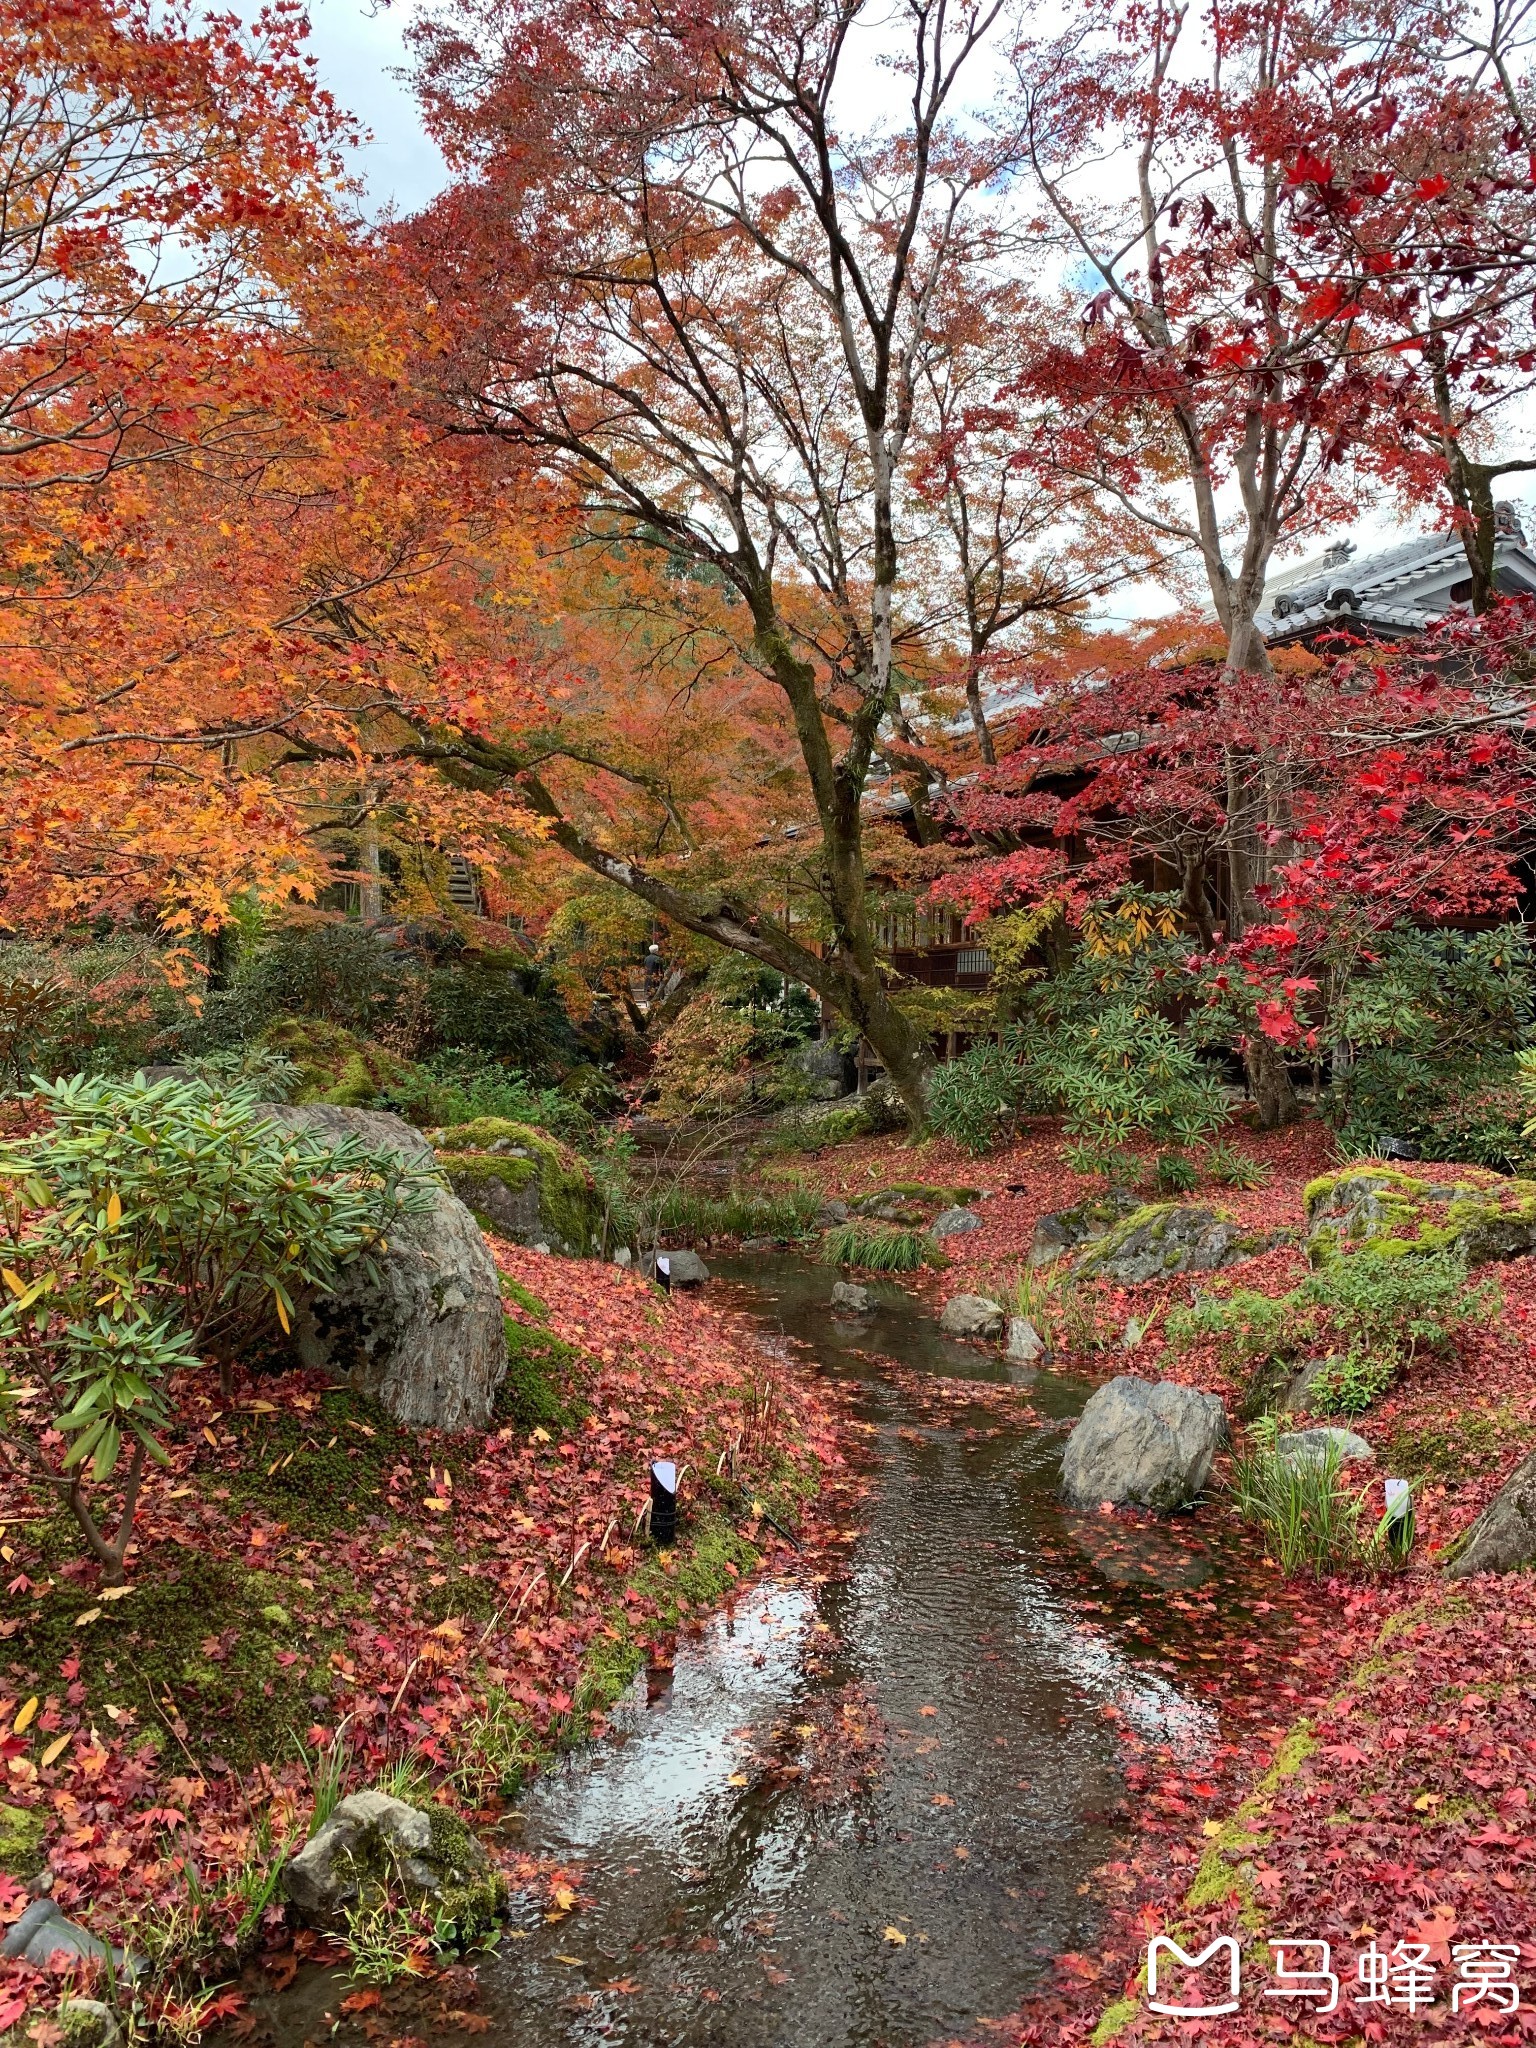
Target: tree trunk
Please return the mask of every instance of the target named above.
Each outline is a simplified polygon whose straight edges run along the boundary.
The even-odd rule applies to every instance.
[[[1245,1066],[1261,1129],[1275,1129],[1294,1121],[1300,1116],[1300,1107],[1291,1082],[1283,1050],[1262,1033],[1256,1032],[1249,1037],[1244,1050]]]
[[[1256,885],[1250,813],[1253,808],[1245,786],[1244,768],[1233,749],[1228,749],[1226,765],[1227,787],[1226,841],[1230,873],[1233,916],[1229,939],[1238,939],[1250,923],[1257,922],[1261,911],[1253,892]],[[1282,1051],[1257,1029],[1249,1035],[1243,1051],[1248,1084],[1256,1106],[1260,1128],[1273,1129],[1296,1120],[1301,1114]],[[1266,819],[1270,810],[1268,780],[1266,776]]]

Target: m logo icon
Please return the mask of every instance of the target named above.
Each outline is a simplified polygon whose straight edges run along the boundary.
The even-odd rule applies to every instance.
[[[1240,1962],[1238,1946],[1234,1936],[1218,1937],[1197,1955],[1190,1955],[1168,1937],[1156,1936],[1149,1944],[1147,1954],[1147,1983],[1149,2008],[1155,2012],[1183,2017],[1215,2016],[1234,2012],[1239,2008]],[[1223,1953],[1227,1956],[1227,1997],[1225,2002],[1193,2005],[1163,2002],[1158,1999],[1159,1982],[1158,1967],[1161,1954],[1190,1970],[1198,1970]]]

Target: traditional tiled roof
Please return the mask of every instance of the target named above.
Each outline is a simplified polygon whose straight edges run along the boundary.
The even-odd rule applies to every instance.
[[[1422,535],[1369,554],[1358,555],[1349,541],[1333,546],[1322,556],[1271,578],[1256,624],[1269,643],[1297,640],[1325,628],[1344,627],[1395,636],[1420,632],[1466,606],[1471,587],[1466,557],[1457,534],[1441,532]],[[1500,590],[1536,592],[1536,557],[1512,512],[1502,506],[1494,554],[1495,582]]]

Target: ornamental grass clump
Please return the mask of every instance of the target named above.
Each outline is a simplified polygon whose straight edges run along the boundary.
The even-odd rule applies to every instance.
[[[852,1221],[828,1230],[821,1241],[820,1260],[824,1265],[853,1267],[875,1272],[912,1272],[925,1265],[942,1265],[943,1257],[936,1242],[925,1232],[907,1229],[879,1229]]]
[[[1362,1552],[1360,1525],[1369,1491],[1352,1491],[1343,1478],[1343,1463],[1338,1445],[1330,1444],[1321,1457],[1284,1458],[1275,1451],[1275,1427],[1272,1419],[1255,1426],[1252,1452],[1234,1459],[1232,1491],[1239,1516],[1263,1529],[1268,1547],[1288,1576],[1309,1575],[1321,1579],[1359,1560]]]
[[[62,1495],[108,1584],[121,1582],[145,1460],[167,1461],[158,1436],[169,1420],[171,1378],[204,1360],[217,1361],[226,1390],[234,1359],[263,1344],[274,1325],[288,1333],[299,1293],[325,1292],[345,1264],[383,1252],[397,1218],[430,1206],[425,1174],[391,1155],[279,1124],[245,1088],[219,1090],[197,1079],[131,1080],[78,1076],[36,1086],[32,1100],[50,1121],[35,1134],[0,1146],[0,1418],[42,1479]],[[109,1536],[87,1490],[112,1480],[126,1451],[118,1526]]]

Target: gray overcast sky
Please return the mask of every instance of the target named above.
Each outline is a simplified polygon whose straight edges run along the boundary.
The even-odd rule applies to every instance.
[[[312,0],[311,44],[323,81],[340,103],[363,121],[375,138],[360,154],[355,167],[366,182],[370,212],[391,204],[407,215],[426,203],[447,179],[440,155],[423,131],[414,99],[406,83],[394,74],[404,59],[403,31],[413,11],[409,1],[387,8],[368,4],[368,0]]]

